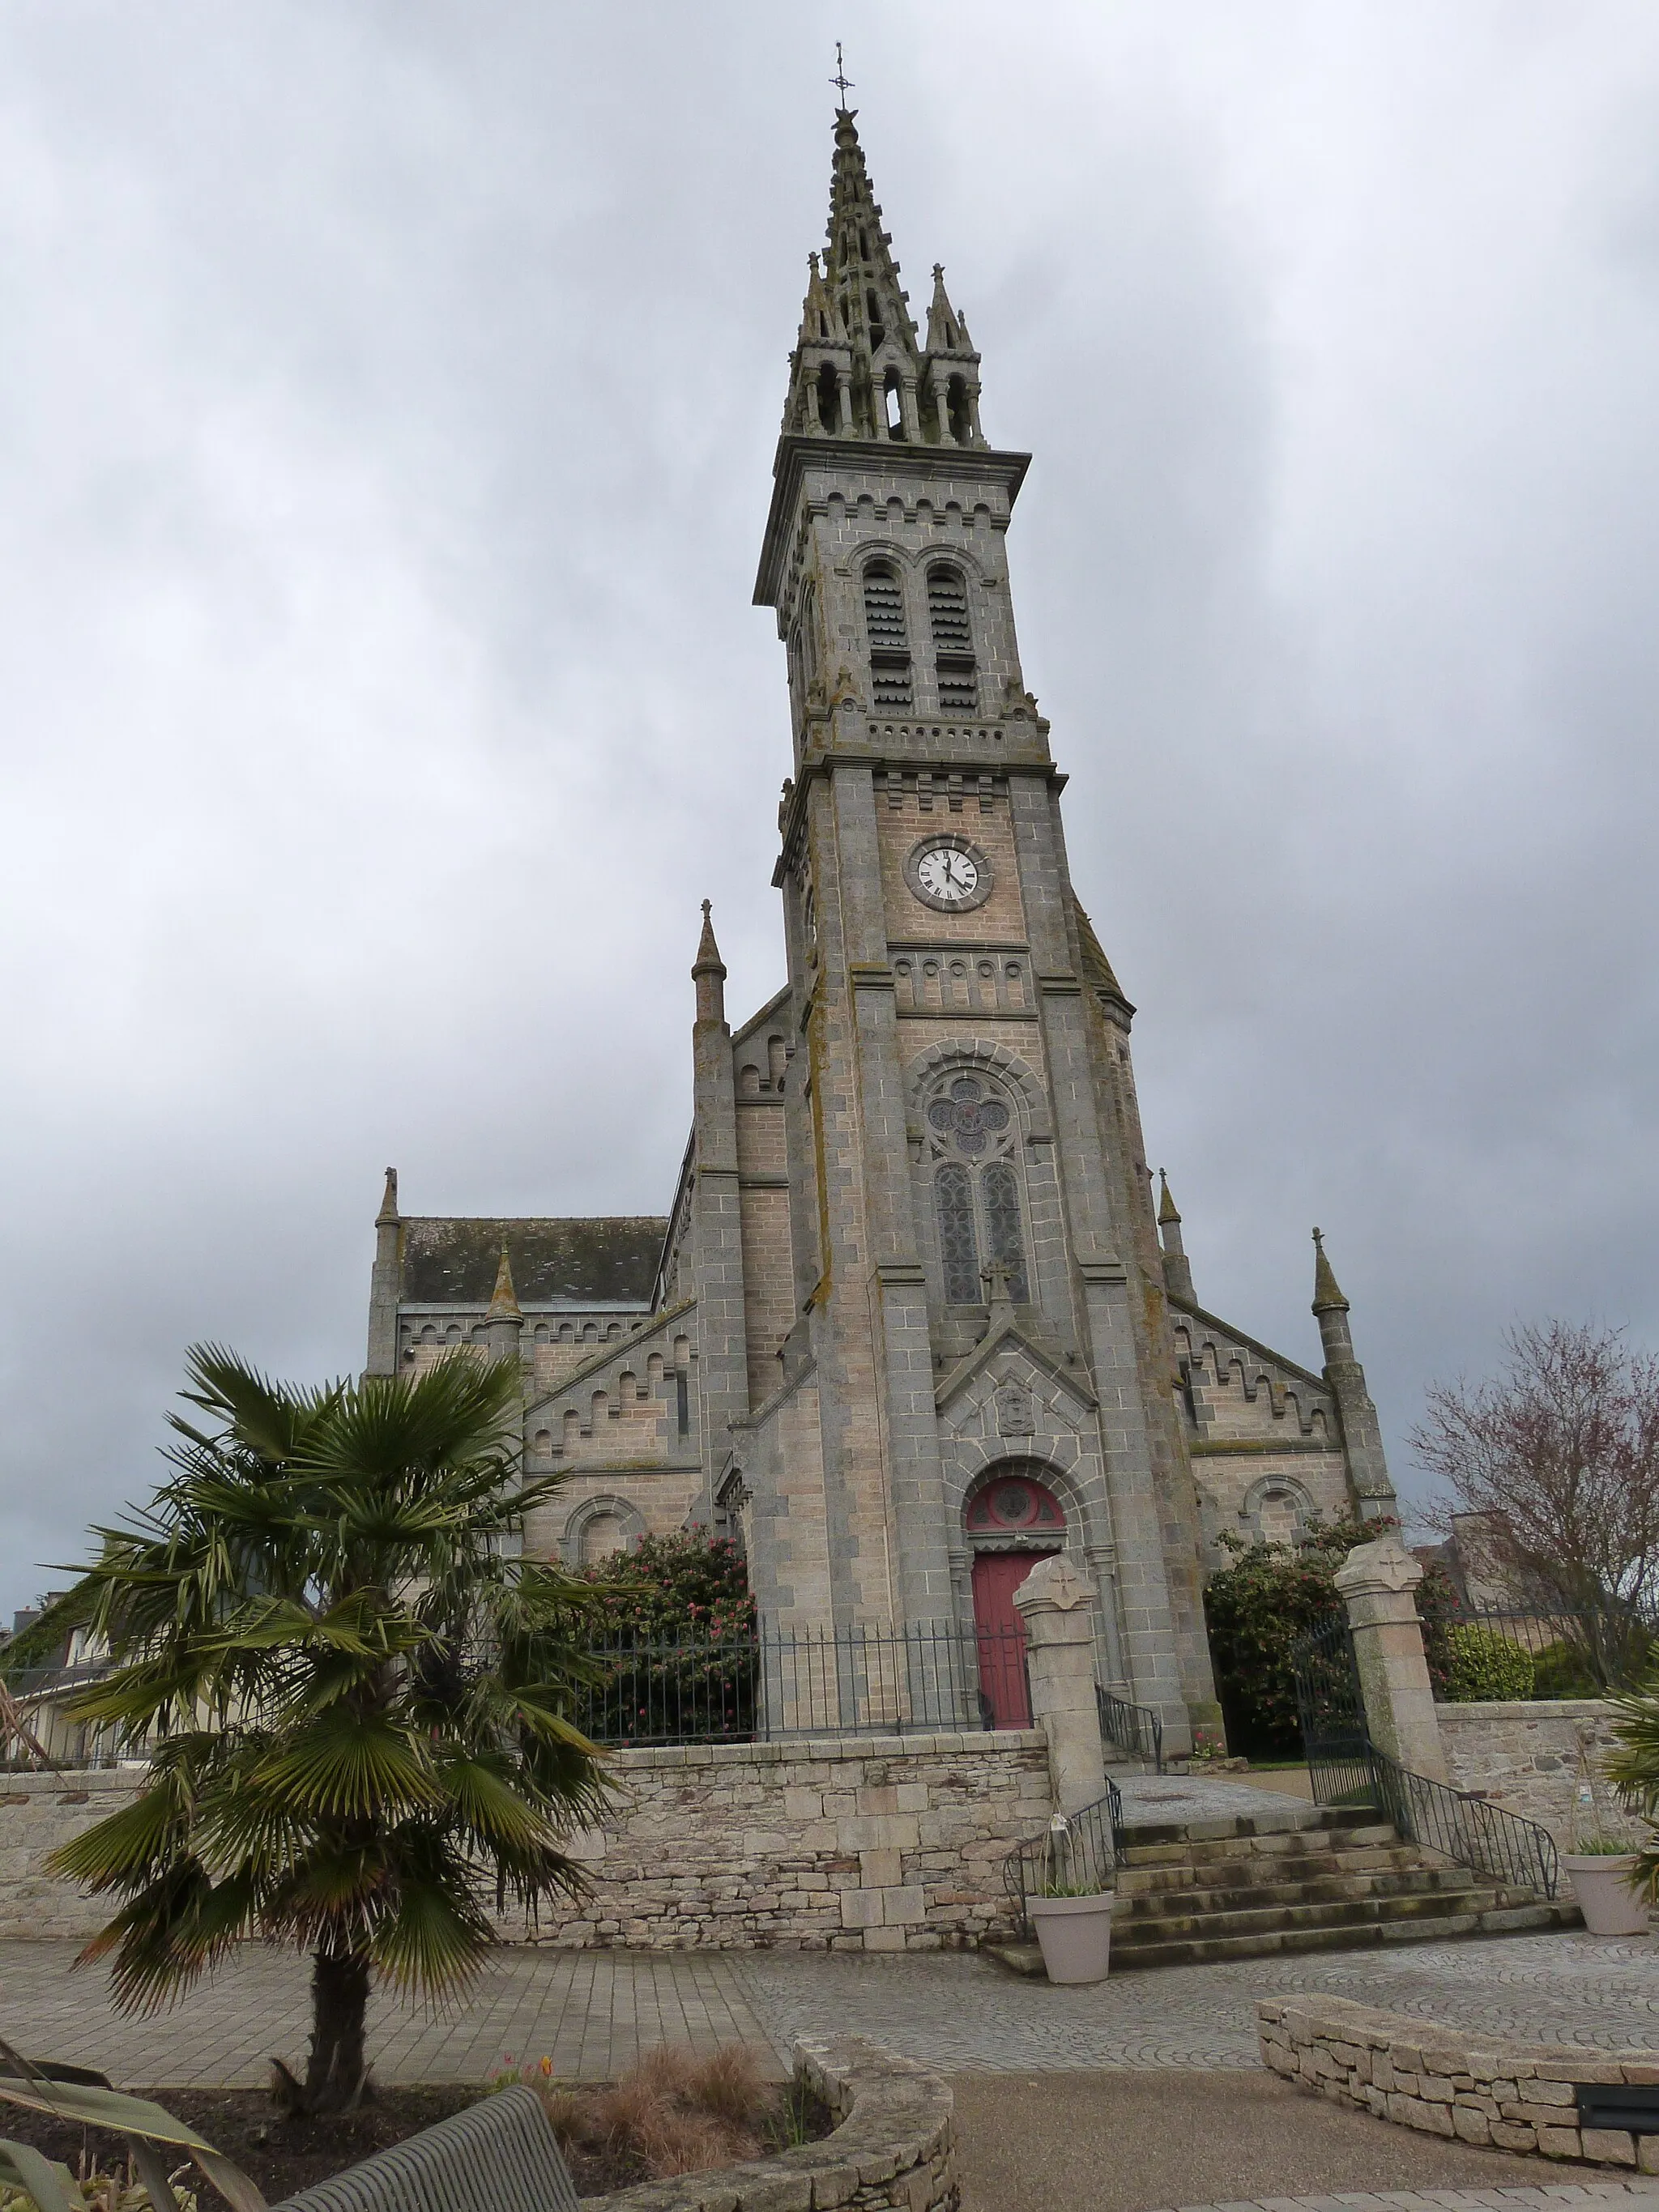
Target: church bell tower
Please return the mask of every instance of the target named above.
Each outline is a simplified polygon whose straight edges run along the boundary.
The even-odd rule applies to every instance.
[[[1030,456],[989,443],[981,423],[981,357],[936,266],[924,332],[916,326],[849,111],[837,112],[827,247],[811,260],[754,599],[775,610],[787,660],[794,761],[779,813],[790,1043],[783,1089],[793,1322],[777,1355],[777,1380],[731,1426],[756,1592],[763,1614],[783,1626],[964,1626],[1005,1603],[1011,1556],[1064,1543],[1097,1583],[1098,1675],[1120,1695],[1159,1710],[1172,1748],[1217,1717],[1201,1613],[1199,1510],[1180,1415],[1164,1270],[1129,1057],[1130,1007],[1071,885],[1060,816],[1061,774],[1020,664],[1006,536]]]

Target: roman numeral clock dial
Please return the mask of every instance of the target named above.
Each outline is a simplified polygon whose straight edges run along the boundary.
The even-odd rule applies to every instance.
[[[925,904],[940,911],[964,912],[980,906],[989,895],[992,873],[986,856],[965,839],[952,836],[928,839],[913,849],[905,864],[906,878],[913,893]]]

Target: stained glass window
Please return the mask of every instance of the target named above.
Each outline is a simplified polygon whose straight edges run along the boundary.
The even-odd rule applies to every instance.
[[[1007,1266],[1009,1295],[1015,1303],[1027,1303],[1029,1297],[1018,1188],[1013,1169],[1005,1162],[988,1165],[982,1175],[982,1190],[990,1256]]]
[[[982,1300],[969,1172],[962,1166],[946,1164],[937,1170],[936,1186],[940,1244],[947,1304],[975,1304]]]

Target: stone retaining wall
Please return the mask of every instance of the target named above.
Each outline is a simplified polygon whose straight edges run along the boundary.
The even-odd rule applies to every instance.
[[[615,1816],[574,1846],[593,1887],[585,1903],[544,1914],[528,1938],[574,1947],[733,1948],[766,1945],[873,1951],[966,1946],[1014,1929],[1001,1864],[1012,1846],[1046,1828],[1052,1809],[1044,1737],[1035,1730],[765,1744],[693,1746],[617,1753],[610,1763],[622,1794]]]
[[[1612,1747],[1613,1715],[1610,1705],[1600,1699],[1441,1704],[1436,1707],[1451,1783],[1457,1789],[1480,1792],[1499,1805],[1549,1827],[1561,1848],[1569,1846],[1581,1736],[1588,1740],[1598,1769]]]
[[[66,1773],[0,1773],[0,1938],[88,1938],[109,1918],[109,1908],[46,1873],[46,1856],[97,1820],[128,1805],[147,1776],[148,1768],[136,1766]]]
[[[1613,2130],[1579,2129],[1574,2085],[1579,2083],[1659,2083],[1659,2050],[1607,2051],[1535,2045],[1448,2027],[1415,2016],[1376,2010],[1338,1996],[1312,1996],[1258,2002],[1261,2055],[1268,2067],[1326,2096],[1426,2133],[1553,2160],[1579,2160],[1659,2172],[1659,2137]]]
[[[503,1937],[567,1947],[734,1948],[769,1945],[875,1951],[966,1946],[1014,1929],[1000,1868],[1008,1850],[1046,1826],[1052,1809],[1044,1738],[1036,1730],[622,1751],[608,1761],[619,1792],[613,1816],[572,1844],[592,1885],[586,1900],[544,1910],[536,1926],[509,1915],[499,1925]],[[47,1854],[93,1820],[129,1802],[146,1770],[0,1777],[0,1937],[88,1936],[108,1914],[44,1870]]]
[[[952,2094],[943,2080],[860,2036],[794,2046],[797,2069],[830,2107],[839,2124],[828,2137],[765,2160],[648,2184],[583,2203],[602,2212],[819,2212],[819,2208],[848,2207],[860,2212],[959,2212]]]

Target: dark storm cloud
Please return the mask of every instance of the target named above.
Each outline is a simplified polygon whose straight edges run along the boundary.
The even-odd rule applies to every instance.
[[[0,1607],[25,1601],[91,1519],[145,1490],[184,1344],[209,1334],[306,1376],[360,1360],[372,1215],[388,1158],[419,1210],[633,1210],[665,1205],[685,1128],[696,902],[713,894],[736,1006],[757,1003],[781,978],[770,860],[787,744],[779,648],[748,600],[805,257],[824,222],[830,40],[846,38],[873,172],[915,301],[939,257],[983,348],[990,434],[1036,454],[1011,548],[1029,677],[1054,721],[1075,875],[1133,999],[1148,1142],[1174,1178],[1205,1303],[1310,1360],[1309,1224],[1325,1225],[1396,1456],[1430,1375],[1485,1364],[1511,1315],[1595,1312],[1656,1338],[1654,892],[1659,31],[1649,9],[1316,6],[913,10],[526,7],[39,4],[0,18],[0,632],[6,1036]]]

